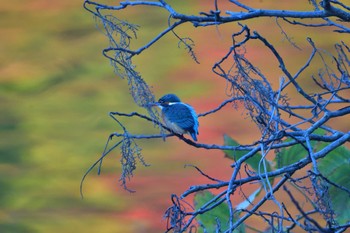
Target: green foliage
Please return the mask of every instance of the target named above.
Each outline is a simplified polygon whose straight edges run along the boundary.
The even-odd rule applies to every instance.
[[[350,190],[350,185],[349,181],[350,173],[350,152],[345,146],[341,146],[332,151],[325,157],[318,161],[318,167],[321,174],[329,180],[334,183],[349,190]],[[329,185],[328,193],[332,204],[331,208],[335,211],[337,221],[341,224],[345,224],[350,218],[350,204],[349,193],[333,185]],[[300,144],[297,144],[288,148],[283,148],[276,156],[275,160],[277,168],[282,168],[298,161],[306,157],[308,153],[305,147]],[[318,151],[327,146],[328,144],[324,142],[311,141],[311,145],[313,149]],[[314,132],[316,134],[323,135],[324,131],[319,129]]]
[[[237,160],[239,159],[249,152],[249,150],[240,150],[234,151],[230,150],[226,150],[225,152],[224,150],[226,157],[236,161]],[[224,137],[224,145],[227,146],[238,146],[241,145],[229,136],[225,134]]]
[[[306,149],[303,145],[299,144],[294,145],[286,148],[282,148],[276,155],[275,160],[277,170],[278,169],[292,164],[304,158],[308,155],[308,153]],[[311,141],[310,143],[313,149],[320,149],[324,147],[325,143],[318,142],[314,141]],[[314,130],[314,134],[320,135],[324,135],[325,131],[321,129]],[[289,139],[284,142],[288,142],[292,140]]]
[[[350,152],[346,147],[342,146],[330,152],[326,157],[319,160],[318,163],[318,167],[322,175],[332,182],[340,187],[330,185],[328,192],[331,199],[332,208],[335,212],[337,220],[339,224],[345,224],[350,218],[350,204],[349,193],[340,189],[343,188],[350,190],[350,184],[348,179],[350,176]],[[297,144],[290,147],[281,149],[275,156],[276,170],[297,162],[308,155],[306,148],[300,144]],[[236,209],[244,209],[248,207],[250,203],[254,201],[255,197],[260,193],[261,189],[260,187],[248,197],[248,199],[236,206]],[[245,161],[255,172],[257,172],[261,158],[261,154],[257,153],[259,156],[255,155]],[[230,151],[225,151],[225,156],[230,159],[237,160],[241,158],[249,152],[248,150],[238,151]],[[326,142],[311,141],[311,145],[313,149],[319,151],[328,145]],[[225,145],[234,146],[239,146],[239,144],[229,136],[225,135],[224,138]],[[210,221],[207,219],[210,215],[201,218],[201,222],[205,222],[212,226],[215,226],[215,218],[212,217]],[[313,133],[320,135],[324,134],[324,130],[318,130]],[[267,172],[273,170],[269,163],[266,163]],[[208,201],[214,197],[209,194],[205,194]],[[202,202],[205,198],[201,196],[196,199],[201,198]],[[221,215],[220,220],[224,219]],[[261,166],[260,169],[264,169]]]
[[[14,224],[6,223],[1,223],[0,221],[0,230],[3,232],[13,232],[30,233],[34,233],[35,231],[29,227],[22,224],[18,224],[12,223]]]
[[[277,169],[282,168],[289,165],[294,163],[306,157],[307,153],[308,153],[305,148],[301,145],[300,144],[296,144],[296,145],[286,148],[282,148],[280,152],[276,154],[275,160],[276,166]]]
[[[214,232],[219,229],[223,231],[227,230],[229,226],[229,211],[228,207],[225,203],[221,203],[221,204],[207,212],[198,216],[198,221],[201,227],[198,232]],[[256,153],[254,156],[246,160],[245,163],[249,165],[255,173],[261,173],[265,172],[264,166],[264,162],[266,167],[266,172],[272,171],[272,168],[268,160],[262,161],[261,153]],[[252,203],[262,190],[262,186],[255,191],[249,195],[248,200],[245,200],[238,204],[234,209],[235,212],[233,222],[237,218],[240,212],[239,210],[247,208]],[[212,193],[208,191],[203,192],[199,193],[195,196],[195,207],[197,211],[201,209],[203,205],[216,198]],[[228,158],[236,161],[246,155],[250,150],[242,150],[238,151],[226,150],[224,155]],[[224,135],[224,145],[229,146],[239,146],[239,143],[227,135]],[[233,232],[245,232],[246,224],[241,224],[239,228]],[[273,183],[273,178],[270,178],[269,181]]]
[[[258,173],[258,172],[263,173],[265,172],[264,165],[262,158],[261,153],[256,153],[254,156],[244,161],[254,170],[254,171]],[[242,150],[238,151],[226,150],[225,153],[225,157],[236,161],[245,155],[250,151],[248,150]],[[227,146],[239,146],[240,144],[233,139],[227,135],[224,135],[224,145]],[[266,172],[272,171],[270,163],[266,160],[265,159],[266,168]],[[259,167],[260,165],[260,169],[259,171]]]
[[[327,156],[323,158],[318,161],[318,167],[321,174],[329,180],[334,183],[340,186],[344,187],[348,190],[350,190],[350,184],[349,180],[350,174],[350,151],[346,147],[342,146],[330,152]],[[331,199],[332,207],[335,212],[336,216],[336,220],[341,224],[345,224],[350,218],[350,202],[349,193],[337,187],[330,185],[329,190],[329,195]]]
[[[200,214],[197,219],[201,227],[199,227],[199,232],[215,232],[220,229],[222,232],[226,231],[229,227],[229,208],[225,203],[221,203],[220,205],[209,211],[203,214]],[[195,208],[197,211],[201,209],[203,205],[216,198],[211,192],[207,191],[202,191],[204,192],[197,193],[194,200]],[[239,233],[237,232],[244,233],[245,231],[245,226],[243,223],[238,230],[232,232]],[[233,221],[235,221],[237,214],[235,214]],[[220,200],[215,200],[218,201]]]

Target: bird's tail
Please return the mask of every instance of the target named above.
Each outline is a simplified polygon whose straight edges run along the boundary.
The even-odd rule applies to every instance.
[[[190,132],[190,134],[194,141],[197,141],[197,137],[196,132],[192,131],[194,132]]]

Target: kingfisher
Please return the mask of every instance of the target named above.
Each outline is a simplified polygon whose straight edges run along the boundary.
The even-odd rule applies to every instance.
[[[194,141],[197,141],[198,129],[199,124],[197,115],[194,109],[189,105],[181,102],[180,98],[174,94],[166,94],[157,101],[154,105],[158,106],[161,110],[161,114],[164,122],[166,126],[174,132],[181,135],[186,133],[190,134]]]

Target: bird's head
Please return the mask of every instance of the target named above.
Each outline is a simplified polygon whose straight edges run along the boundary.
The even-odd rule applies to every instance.
[[[167,94],[165,95],[158,100],[158,104],[160,104],[162,106],[166,106],[173,103],[177,103],[181,102],[180,98],[178,97],[174,94]]]
[[[165,95],[158,100],[158,102],[150,103],[149,106],[157,106],[161,108],[164,107],[171,105],[173,103],[179,103],[182,101],[174,94],[167,94]]]

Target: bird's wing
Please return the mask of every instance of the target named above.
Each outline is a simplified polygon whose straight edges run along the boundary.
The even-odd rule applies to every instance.
[[[196,123],[194,117],[191,115],[193,114],[190,108],[187,106],[183,104],[176,104],[176,108],[175,105],[169,107],[166,111],[169,111],[169,114],[166,114],[167,117],[169,121],[174,123],[187,131],[192,130]]]

